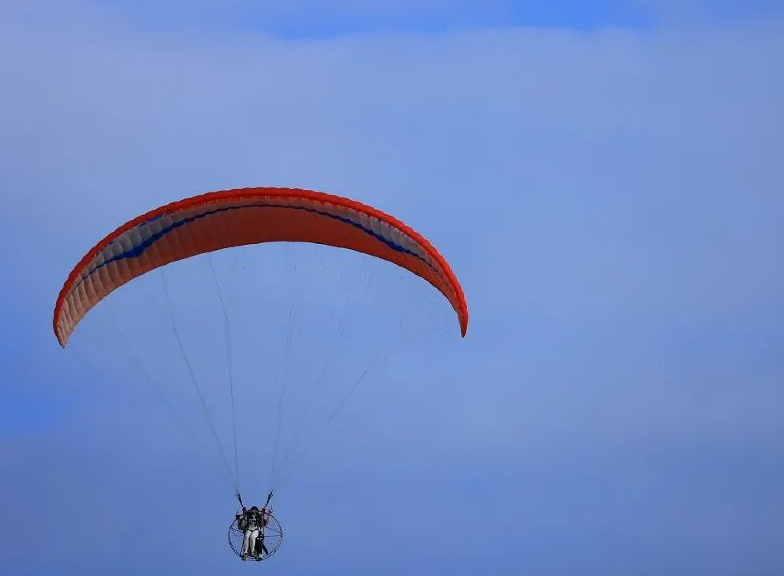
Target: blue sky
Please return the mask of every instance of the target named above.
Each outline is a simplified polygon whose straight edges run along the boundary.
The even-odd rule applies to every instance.
[[[434,33],[482,27],[537,26],[591,29],[608,25],[643,25],[658,17],[657,7],[614,0],[551,3],[496,0],[481,3],[467,0],[426,0],[418,3],[341,1],[325,3],[308,0],[290,3],[271,1],[253,2],[238,0],[221,4],[212,2],[183,2],[179,0],[168,0],[163,2],[116,2],[141,20],[173,23],[185,19],[191,22],[209,22],[211,26],[228,26],[238,29],[261,31],[289,38],[318,37],[333,37],[350,33],[392,33],[407,32]]]
[[[618,574],[780,575],[783,571],[784,391],[784,270],[781,266],[784,126],[784,10],[781,2],[639,0],[595,3],[421,2],[294,1],[0,2],[0,191],[3,196],[0,307],[0,573],[22,576],[89,574],[232,574],[255,568],[278,574]],[[295,328],[282,432],[285,452],[318,370],[347,317],[348,336],[327,372],[303,436],[319,440],[282,483],[274,505],[287,536],[282,549],[268,564],[249,568],[231,555],[224,538],[235,504],[169,325],[162,278],[155,273],[122,290],[92,313],[65,352],[51,334],[51,309],[66,274],[87,248],[118,224],[159,204],[208,190],[251,185],[304,186],[353,197],[395,214],[431,238],[454,266],[468,297],[472,323],[464,341],[449,309],[421,283],[380,265],[323,250],[273,248],[215,255],[216,276],[225,283],[237,383],[241,483],[247,499],[262,499],[268,486],[292,281],[297,287]],[[231,435],[223,323],[207,259],[167,269],[174,311],[227,452]],[[430,336],[373,371],[322,435],[314,434],[366,363],[406,334],[401,325]],[[47,543],[33,527],[43,512],[56,520],[56,538]],[[121,336],[159,386],[149,386],[122,345]],[[162,390],[173,405],[171,412],[155,393]]]

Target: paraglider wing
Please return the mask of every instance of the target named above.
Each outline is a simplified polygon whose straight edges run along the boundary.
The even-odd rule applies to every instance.
[[[343,197],[303,189],[260,187],[212,192],[168,204],[131,220],[110,234],[90,250],[75,267],[62,287],[54,311],[53,326],[58,341],[64,348],[76,326],[94,306],[110,293],[135,278],[162,266],[200,254],[231,247],[277,241],[308,242],[349,249],[387,260],[425,279],[444,295],[457,313],[462,336],[467,332],[468,311],[462,288],[446,260],[423,236],[393,217],[376,209]]]

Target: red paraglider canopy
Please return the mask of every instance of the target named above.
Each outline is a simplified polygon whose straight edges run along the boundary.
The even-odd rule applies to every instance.
[[[212,192],[170,203],[137,217],[118,228],[93,247],[72,270],[61,290],[54,309],[53,328],[58,341],[64,347],[76,326],[94,306],[110,293],[133,279],[162,266],[197,255],[226,248],[273,241],[307,242],[349,249],[387,260],[425,279],[444,295],[457,313],[462,336],[467,332],[468,312],[463,290],[447,261],[426,238],[397,219],[381,211],[353,200],[316,191],[289,188],[257,187]]]

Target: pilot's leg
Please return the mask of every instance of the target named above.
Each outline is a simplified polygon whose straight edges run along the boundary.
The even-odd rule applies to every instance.
[[[256,540],[259,533],[258,528],[251,531],[249,547],[249,554],[254,557],[258,556],[257,555],[256,546]]]
[[[251,539],[252,534],[252,530],[249,529],[244,532],[244,537],[242,547],[242,554],[241,554],[243,558],[248,554],[251,547],[252,537]]]

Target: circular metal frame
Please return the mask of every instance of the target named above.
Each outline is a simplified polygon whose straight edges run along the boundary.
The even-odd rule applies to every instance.
[[[264,544],[267,550],[267,554],[263,556],[246,556],[243,560],[254,561],[260,561],[265,560],[275,554],[282,544],[283,536],[283,531],[277,519],[271,514],[267,514],[268,523],[262,531]],[[238,528],[238,518],[235,517],[228,531],[228,542],[233,551],[238,557],[242,558],[242,546],[244,538],[244,531]]]

